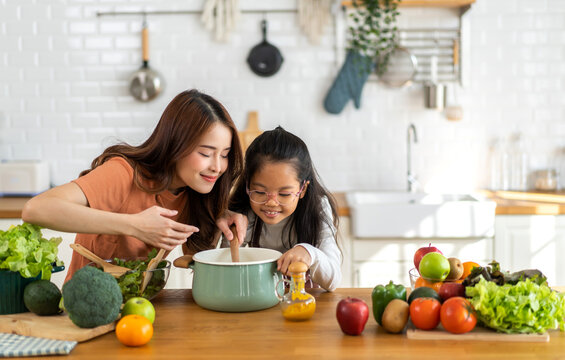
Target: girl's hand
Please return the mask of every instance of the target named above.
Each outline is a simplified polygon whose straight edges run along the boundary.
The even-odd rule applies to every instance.
[[[131,235],[151,246],[171,251],[177,246],[185,243],[192,234],[199,231],[197,227],[180,223],[168,218],[176,215],[179,211],[166,209],[158,206],[153,206],[141,212],[133,215],[132,214],[134,231]]]
[[[239,242],[240,246],[243,242],[247,231],[248,221],[247,217],[239,213],[234,212],[227,209],[223,216],[216,220],[216,225],[222,232],[227,240],[231,241],[233,239],[233,235],[230,229],[231,225],[235,224],[237,231],[237,235]]]
[[[310,255],[308,251],[302,246],[296,246],[284,253],[277,261],[277,268],[282,274],[287,275],[288,269],[291,263],[298,262],[302,262],[309,266],[310,266],[312,260]]]

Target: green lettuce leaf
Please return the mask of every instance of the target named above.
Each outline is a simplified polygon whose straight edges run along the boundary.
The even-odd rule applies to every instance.
[[[27,223],[19,225],[13,225],[6,231],[0,231],[0,270],[7,270],[20,273],[23,278],[32,278],[41,274],[42,279],[48,280],[51,276],[53,263],[60,265],[63,263],[57,258],[58,250],[58,245],[62,242],[62,237],[55,237],[48,240],[43,237],[39,226]]]
[[[547,330],[559,328],[561,332],[565,330],[565,299],[564,294],[555,291],[545,284],[538,284],[530,279],[520,281],[514,285],[506,284],[500,286],[493,282],[489,282],[482,278],[474,287],[466,287],[466,293],[477,314],[478,319],[486,326],[501,332],[510,333],[543,333]]]

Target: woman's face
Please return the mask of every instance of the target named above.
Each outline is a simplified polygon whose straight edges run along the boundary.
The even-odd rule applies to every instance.
[[[169,190],[173,190],[186,186],[202,194],[209,193],[218,179],[226,170],[228,166],[228,154],[231,148],[232,136],[231,129],[217,121],[211,126],[207,132],[202,135],[194,151],[179,160],[176,165],[176,173]]]
[[[279,192],[284,194],[290,192],[295,194],[299,192],[301,188],[301,184],[295,169],[291,164],[284,162],[269,162],[252,176],[249,186],[249,190],[270,193],[265,204],[257,204],[250,200],[250,205],[255,214],[260,217],[263,222],[267,224],[276,224],[291,215],[295,210],[298,204],[298,200],[304,196],[306,188],[300,193],[299,198],[293,195],[289,195],[292,199],[287,205],[283,206],[278,203]]]

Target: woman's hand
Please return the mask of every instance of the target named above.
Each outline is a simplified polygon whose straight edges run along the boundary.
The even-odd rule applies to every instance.
[[[287,275],[288,269],[291,263],[298,262],[303,262],[309,267],[311,264],[312,259],[308,251],[302,246],[296,246],[284,253],[277,261],[277,268],[282,274]]]
[[[186,242],[188,238],[194,233],[200,231],[197,227],[180,223],[168,218],[176,215],[179,211],[166,209],[158,206],[153,206],[135,215],[130,215],[133,219],[132,223],[134,230],[131,235],[151,246],[164,249],[169,251],[173,250],[176,246],[181,245]]]
[[[239,213],[234,212],[227,209],[223,216],[216,220],[216,225],[222,232],[227,240],[231,241],[233,238],[233,234],[230,229],[230,226],[235,224],[237,231],[237,235],[239,242],[239,246],[243,243],[247,231],[248,221],[247,217]]]

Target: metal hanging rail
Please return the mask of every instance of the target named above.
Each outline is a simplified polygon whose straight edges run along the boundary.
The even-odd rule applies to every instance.
[[[203,10],[153,10],[151,11],[117,11],[97,12],[97,17],[108,16],[138,16],[161,15],[178,15],[197,14],[201,14]],[[271,9],[269,10],[241,10],[240,13],[253,13],[257,14],[270,13],[296,13],[299,11],[296,9]]]

